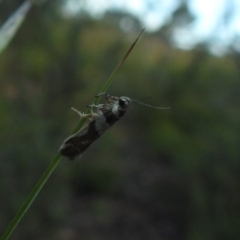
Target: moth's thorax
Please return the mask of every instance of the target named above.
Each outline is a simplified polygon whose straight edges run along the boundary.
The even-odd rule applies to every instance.
[[[119,110],[119,105],[118,104],[114,104],[112,108],[112,113],[117,116],[118,116]]]
[[[100,115],[99,116],[94,122],[94,126],[93,126],[96,130],[96,132],[100,135],[102,135],[110,126],[110,125],[107,120],[107,115],[106,113],[108,112],[106,112]]]

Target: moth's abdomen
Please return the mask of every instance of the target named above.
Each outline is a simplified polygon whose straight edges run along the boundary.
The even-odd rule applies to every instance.
[[[95,124],[96,120],[94,120],[78,132],[75,134],[66,139],[62,145],[59,150],[59,153],[64,156],[69,158],[70,160],[74,160],[81,157],[81,156],[86,149],[97,139],[101,136],[97,130],[96,131]]]
[[[67,157],[71,160],[73,160],[77,158],[80,158],[83,152],[89,147],[91,143],[87,142],[83,142],[79,136],[72,136],[67,139],[60,148],[59,151],[59,153],[63,156]]]
[[[104,133],[108,130],[108,129],[113,123],[110,125],[106,120],[106,119],[105,115],[101,115],[96,119],[91,122],[78,132],[75,134],[66,139],[60,148],[59,151],[60,154],[70,159],[70,160],[74,160],[81,157],[81,156],[88,147],[95,141]]]

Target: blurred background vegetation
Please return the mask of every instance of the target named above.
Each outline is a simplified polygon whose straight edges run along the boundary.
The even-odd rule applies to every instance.
[[[88,150],[79,161],[73,162],[63,159],[13,234],[11,239],[52,239],[65,240],[140,239],[187,240],[238,239],[240,235],[240,171],[240,114],[239,109],[240,87],[240,53],[232,44],[224,55],[218,56],[209,52],[209,41],[201,41],[190,50],[186,51],[177,48],[173,40],[174,30],[193,21],[193,17],[187,6],[190,1],[182,1],[162,28],[153,32],[146,31],[124,65],[116,76],[113,84],[109,90],[109,94],[120,96],[124,95],[137,99],[152,98],[144,101],[162,107],[171,106],[171,110],[160,111],[136,105],[128,114]],[[109,11],[97,19],[84,10],[73,16],[65,14],[63,10],[67,0],[37,1],[16,36],[0,58],[1,93],[0,98],[0,140],[1,144],[0,157],[1,161],[0,176],[0,233],[4,230],[25,200],[28,194],[47,167],[65,138],[70,134],[78,122],[79,117],[69,109],[73,106],[81,111],[92,99],[143,27],[140,20],[128,13],[120,11]],[[18,0],[0,2],[0,22],[3,23],[20,5],[24,1]]]

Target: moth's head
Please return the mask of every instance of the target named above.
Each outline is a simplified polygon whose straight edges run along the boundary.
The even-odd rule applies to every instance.
[[[121,97],[119,97],[117,101],[116,100],[115,105],[112,110],[113,113],[120,118],[121,117],[124,115],[127,109],[129,104],[131,101],[131,99],[127,97],[123,96]]]
[[[129,104],[131,101],[131,99],[127,97],[123,96],[119,98],[118,103],[121,108],[127,108]]]

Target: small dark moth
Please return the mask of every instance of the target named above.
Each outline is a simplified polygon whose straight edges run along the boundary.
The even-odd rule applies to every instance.
[[[90,114],[85,114],[80,112],[73,108],[71,109],[78,113],[81,118],[87,118],[89,121],[89,123],[76,133],[67,138],[60,147],[59,152],[61,155],[66,157],[72,160],[79,159],[87,148],[104,133],[112,126],[121,118],[123,117],[126,112],[129,105],[132,101],[151,107],[158,109],[166,109],[162,108],[155,107],[139,102],[130,99],[130,98],[123,96],[121,97],[111,96],[105,93],[101,93],[101,94],[97,96],[105,95],[106,100],[106,104],[89,105],[92,109],[96,109],[94,113],[92,110]]]

